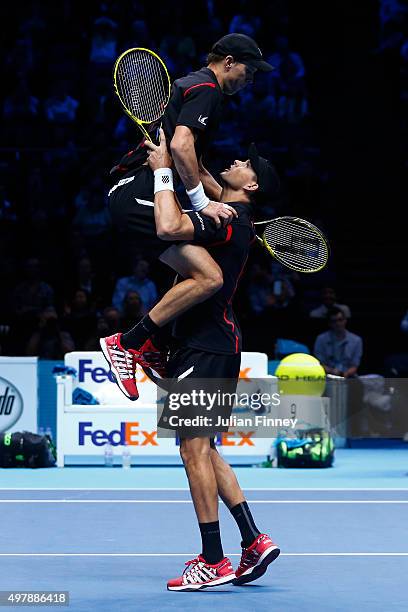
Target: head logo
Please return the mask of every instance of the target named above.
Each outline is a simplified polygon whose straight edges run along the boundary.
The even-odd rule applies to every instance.
[[[21,394],[15,386],[7,380],[0,377],[0,432],[8,431],[19,419],[23,412],[23,402]]]

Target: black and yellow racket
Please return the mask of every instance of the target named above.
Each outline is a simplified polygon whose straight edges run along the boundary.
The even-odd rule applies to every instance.
[[[266,225],[261,236],[257,236],[258,240],[277,261],[292,270],[304,273],[312,273],[321,271],[327,264],[330,252],[329,243],[320,229],[308,221],[295,217],[283,216],[268,221],[256,222],[256,226]]]
[[[161,118],[169,101],[171,84],[167,69],[161,58],[151,50],[143,48],[132,48],[121,54],[115,63],[113,72],[114,88],[117,95],[125,112],[138,126],[148,140],[152,140],[146,128]]]

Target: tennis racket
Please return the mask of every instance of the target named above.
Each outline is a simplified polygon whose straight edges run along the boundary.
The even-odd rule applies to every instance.
[[[330,248],[327,240],[321,230],[311,223],[299,218],[286,216],[255,223],[256,226],[266,225],[261,236],[257,236],[258,240],[277,261],[292,270],[305,273],[313,273],[322,270],[327,264],[330,252]]]
[[[120,55],[115,63],[113,73],[114,89],[126,114],[134,121],[147,139],[152,140],[146,128],[160,119],[164,113],[170,97],[170,78],[166,66],[159,56],[151,50],[142,48],[131,48]]]

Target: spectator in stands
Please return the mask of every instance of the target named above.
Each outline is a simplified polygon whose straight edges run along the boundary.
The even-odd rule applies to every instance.
[[[40,261],[34,257],[26,259],[24,266],[24,272],[26,279],[18,284],[14,292],[13,301],[13,309],[17,316],[34,315],[38,315],[45,307],[54,305],[54,290],[42,279],[42,275]]]
[[[276,51],[267,60],[275,69],[271,74],[271,83],[276,106],[278,110],[278,116],[282,119],[286,119],[291,122],[296,122],[303,118],[308,112],[308,104],[306,96],[305,79],[305,70],[303,60],[299,54],[291,51],[288,39],[284,36],[278,36],[275,41],[275,45]]]
[[[92,64],[98,64],[100,65],[107,64],[111,65],[115,60],[117,56],[117,23],[108,17],[106,16],[100,16],[94,22],[94,32],[92,37],[90,55],[90,60]]]
[[[163,58],[171,74],[181,75],[192,70],[194,61],[196,57],[196,48],[193,38],[183,32],[182,24],[180,21],[176,21],[171,29],[162,40],[160,44],[159,53]]]
[[[75,350],[74,341],[68,332],[61,330],[56,309],[52,306],[45,307],[40,315],[37,328],[32,335],[26,347],[26,355],[31,356],[37,356],[41,359],[50,359],[59,360],[64,358],[65,353]]]
[[[107,306],[103,311],[103,315],[106,321],[109,330],[109,334],[111,334],[121,326],[121,314],[119,310],[113,306]]]
[[[144,314],[142,301],[138,292],[130,290],[127,293],[124,299],[123,305],[122,328],[126,329],[130,328],[135,325],[140,321]]]
[[[96,328],[93,330],[85,344],[85,350],[90,351],[100,351],[100,346],[99,339],[108,335],[111,335],[114,331],[118,329],[121,324],[121,317],[119,312],[113,307],[109,306],[104,309],[102,313],[97,314],[96,321]]]
[[[155,283],[148,277],[149,271],[149,265],[147,261],[140,259],[134,265],[132,276],[120,278],[117,282],[114,291],[112,302],[119,312],[123,311],[124,300],[126,295],[129,291],[134,291],[138,293],[143,305],[143,314],[149,311],[157,301],[158,295]]]
[[[337,299],[336,294],[334,289],[330,287],[323,287],[321,295],[322,303],[316,308],[310,311],[309,316],[312,318],[317,318],[322,319],[327,317],[329,309],[336,308],[342,310],[347,320],[351,317],[350,308],[344,304],[340,304],[336,302]]]
[[[257,16],[253,9],[253,6],[245,0],[237,0],[239,1],[234,3],[235,7],[238,11],[232,18],[229,25],[228,30],[229,33],[241,33],[256,39],[259,30],[261,26],[261,18]]]
[[[78,262],[77,271],[78,287],[86,292],[90,296],[94,293],[94,275],[91,260],[87,257],[82,257]]]
[[[91,309],[89,294],[84,289],[78,288],[74,293],[70,302],[64,306],[64,317],[62,323],[62,328],[70,334],[74,341],[77,350],[82,350],[90,334],[90,332],[95,326],[95,316]]]
[[[107,204],[107,199],[106,194],[98,190],[88,194],[83,206],[78,211],[73,221],[73,226],[78,229],[81,235],[86,238],[100,238],[103,234],[107,232],[111,224],[111,219]]]
[[[68,85],[66,81],[60,79],[54,86],[52,95],[45,101],[45,113],[47,121],[51,123],[64,124],[72,123],[75,121],[79,104],[77,100],[68,94]]]
[[[361,361],[363,350],[362,338],[357,335],[350,332],[346,329],[347,321],[343,311],[339,308],[332,307],[328,311],[327,318],[329,326],[329,331],[320,334],[316,339],[314,346],[314,354],[321,363],[327,373],[345,377],[346,378],[355,376]]]

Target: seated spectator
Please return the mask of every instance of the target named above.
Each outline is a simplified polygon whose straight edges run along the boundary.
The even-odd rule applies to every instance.
[[[122,329],[127,329],[132,327],[138,323],[142,319],[143,315],[143,304],[138,292],[134,291],[128,291],[124,299],[123,306]]]
[[[117,332],[121,325],[121,314],[119,310],[113,306],[107,306],[103,311],[103,315],[107,323],[109,330],[109,334],[107,335],[111,335],[116,332]]]
[[[171,74],[179,76],[192,70],[193,63],[196,56],[196,49],[194,41],[192,37],[183,33],[182,23],[178,20],[161,41],[159,49],[159,54],[165,62],[170,73]]]
[[[408,334],[408,309],[400,322],[400,330],[404,336],[400,340],[400,345],[401,351],[387,355],[385,359],[385,375],[388,377],[395,377],[407,379],[408,377],[408,352],[406,342],[406,338]]]
[[[51,123],[66,124],[73,123],[76,118],[79,102],[68,94],[68,86],[66,81],[61,80],[55,84],[53,94],[45,101],[45,113],[47,120]]]
[[[337,299],[336,294],[334,289],[330,287],[326,287],[322,289],[322,293],[321,295],[322,301],[321,305],[314,309],[310,311],[309,316],[312,318],[318,318],[322,319],[327,317],[330,308],[336,308],[342,310],[347,320],[351,317],[350,308],[344,304],[340,304],[336,302]]]
[[[323,333],[317,336],[314,346],[314,355],[321,363],[327,373],[348,378],[356,375],[361,361],[363,350],[362,338],[357,335],[350,332],[346,329],[347,320],[342,309],[331,307],[328,312],[327,319],[329,326],[329,331]]]
[[[78,287],[83,290],[86,291],[89,296],[93,294],[94,290],[94,275],[91,260],[87,257],[83,257],[78,261],[77,270],[77,279]]]
[[[303,118],[308,112],[308,104],[306,96],[305,81],[305,70],[303,60],[299,54],[291,51],[288,39],[284,36],[278,36],[275,42],[276,51],[267,60],[275,69],[271,74],[272,79],[271,82],[275,99],[278,115],[282,119],[286,119],[291,122],[296,122]]]
[[[18,284],[14,291],[13,302],[13,310],[17,316],[38,315],[45,307],[53,305],[54,301],[54,291],[46,282],[41,279],[42,275],[40,263],[37,258],[33,257],[26,260],[24,266],[25,280]]]
[[[88,197],[81,208],[79,209],[74,218],[73,223],[74,228],[79,229],[81,235],[87,238],[95,237],[99,237],[109,230],[111,223],[110,214],[108,208],[106,194],[99,191],[95,191],[88,194]]]
[[[108,306],[102,311],[104,312],[98,314],[96,320],[96,329],[93,330],[85,344],[85,351],[100,351],[100,346],[99,339],[114,334],[121,326],[121,320],[120,313],[114,307]]]
[[[32,335],[28,342],[26,349],[26,355],[31,356],[37,356],[41,359],[59,360],[64,358],[65,353],[75,350],[74,341],[68,332],[61,330],[56,309],[52,306],[47,306],[41,313],[39,319],[37,328]]]
[[[132,276],[120,278],[117,282],[114,291],[112,302],[119,312],[123,312],[124,301],[126,294],[130,291],[134,291],[138,293],[143,305],[143,314],[149,312],[156,302],[158,297],[157,289],[155,283],[148,277],[149,271],[149,265],[147,261],[139,259],[134,266]]]
[[[70,333],[73,339],[77,350],[83,350],[85,343],[89,336],[89,331],[95,327],[95,316],[91,309],[89,301],[89,293],[83,289],[79,288],[74,293],[70,303],[65,305],[64,316],[62,323],[62,328]]]
[[[238,3],[234,3],[235,8],[238,12],[233,16],[229,24],[228,29],[228,33],[239,33],[244,34],[253,38],[257,38],[257,34],[261,26],[261,18],[254,13],[253,6],[245,0],[239,0]]]
[[[90,61],[94,64],[107,64],[111,65],[115,60],[118,54],[117,51],[117,24],[107,16],[101,16],[94,21],[94,31],[91,42]]]

